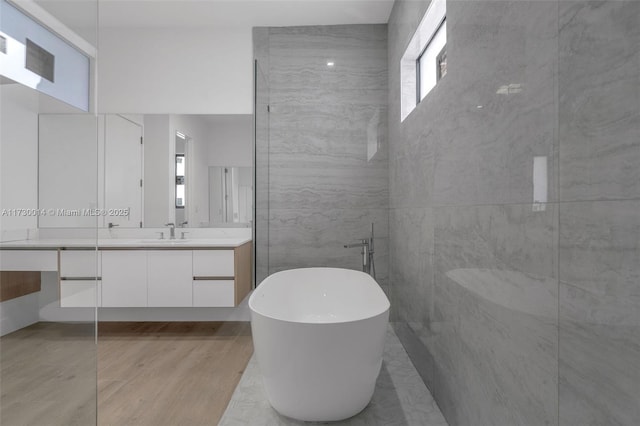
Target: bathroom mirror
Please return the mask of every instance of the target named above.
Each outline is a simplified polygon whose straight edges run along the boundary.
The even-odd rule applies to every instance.
[[[209,167],[209,216],[211,221],[215,223],[251,223],[252,217],[253,196],[252,177],[252,167]]]
[[[96,132],[96,119],[78,114],[42,114],[39,119],[39,207],[58,209],[56,201],[63,200],[70,213],[63,218],[59,215],[39,218],[39,227],[92,227],[97,219],[99,227],[137,228],[142,227],[162,227],[169,223],[184,227],[251,226],[253,189],[252,184],[252,115],[122,114],[98,114]],[[94,139],[98,133],[98,150],[88,151],[83,141]],[[66,187],[78,187],[78,182],[89,182],[86,188],[68,191]],[[98,163],[98,180],[87,167]],[[95,195],[96,184],[98,189],[97,201]]]

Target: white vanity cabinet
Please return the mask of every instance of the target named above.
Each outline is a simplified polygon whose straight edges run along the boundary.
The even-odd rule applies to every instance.
[[[251,243],[247,243],[235,248],[176,249],[152,248],[146,249],[114,249],[102,251],[102,307],[233,307],[238,305],[250,291],[251,283]]]
[[[94,249],[86,250],[60,250],[60,277],[86,277],[91,279],[101,276],[101,252]]]
[[[247,243],[231,249],[205,250],[193,250],[193,306],[202,307],[229,307],[238,306],[251,290],[252,252],[252,243]]]
[[[102,255],[102,307],[148,307],[147,286],[147,250],[103,250]]]
[[[118,308],[132,308],[153,307],[164,308],[205,307],[236,307],[250,293],[252,285],[252,241],[246,241],[236,245],[204,245],[200,243],[190,246],[165,243],[138,245],[124,244],[120,246],[112,244],[97,247],[83,244],[53,246],[50,241],[43,248],[31,249],[35,244],[29,242],[29,248],[18,247],[14,249],[5,248],[0,251],[0,269],[3,274],[3,282],[25,291],[13,293],[12,298],[40,291],[40,271],[58,271],[58,279],[60,307],[67,308],[87,307]]]
[[[188,307],[192,306],[192,252],[189,250],[158,250],[147,252],[147,268],[148,302],[148,307]]]
[[[193,306],[200,307],[231,307],[235,306],[235,256],[234,250],[193,250]]]
[[[220,250],[193,250],[193,275],[196,277],[234,277],[234,249],[224,249]]]
[[[57,250],[4,250],[0,251],[0,270],[5,271],[57,271],[58,267],[58,263]]]
[[[200,279],[195,279],[194,276],[193,287],[193,307],[231,307],[235,306],[235,284],[233,279],[218,279],[214,280]]]
[[[100,306],[101,300],[101,281],[100,277],[101,269],[101,253],[95,250],[63,250],[59,251],[59,271],[60,307],[93,307]]]

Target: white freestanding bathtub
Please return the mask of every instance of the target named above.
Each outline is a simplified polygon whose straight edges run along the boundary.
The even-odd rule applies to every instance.
[[[275,273],[263,281],[252,294],[249,301],[254,347],[269,401],[274,409],[286,416],[303,421],[333,421],[345,419],[362,411],[370,401],[381,366],[384,343],[389,314],[389,301],[375,280],[363,272],[333,268],[304,268]]]

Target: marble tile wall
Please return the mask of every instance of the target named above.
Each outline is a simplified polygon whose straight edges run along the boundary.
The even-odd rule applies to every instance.
[[[561,1],[559,7],[559,140],[560,164],[559,193],[563,202],[560,206],[559,275],[559,418],[562,425],[587,424],[635,425],[640,421],[640,31],[640,1],[611,1],[599,2]]]
[[[387,25],[346,25],[254,29],[255,55],[266,77],[269,97],[268,134],[258,140],[256,161],[260,192],[257,202],[257,215],[263,225],[261,245],[257,243],[258,282],[268,274],[285,269],[314,266],[330,266],[361,269],[360,249],[344,249],[343,245],[369,236],[371,221],[376,225],[376,242],[375,266],[379,282],[386,287],[388,272],[388,198],[387,101]]]
[[[450,206],[435,208],[434,243],[434,279],[433,302],[435,306],[430,325],[433,357],[436,365],[432,388],[436,394],[447,388],[455,396],[445,396],[441,408],[458,420],[452,424],[504,424],[533,425],[554,424],[557,416],[557,353],[558,349],[557,314],[557,210],[550,204],[545,212],[531,212],[531,204],[472,206],[465,208]]]
[[[634,425],[640,417],[640,250],[640,198],[640,1],[451,1],[447,2],[448,73],[404,121],[400,121],[400,58],[430,1],[396,0],[388,26],[389,58],[389,279],[397,333],[450,425]],[[548,157],[548,203],[543,211],[533,210],[533,159],[536,155]]]
[[[563,201],[623,200],[640,198],[640,73],[640,2],[632,1],[587,2],[583,1],[561,1],[559,8],[559,23],[561,30],[559,36],[559,122],[560,156],[561,160],[559,190]]]
[[[560,240],[559,247],[560,261],[559,314],[559,370],[560,422],[564,425],[589,424],[636,425],[640,417],[640,200],[621,201],[578,202],[562,204],[560,208]]]

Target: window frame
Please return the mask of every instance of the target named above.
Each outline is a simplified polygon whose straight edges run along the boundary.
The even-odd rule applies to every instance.
[[[424,55],[436,36],[442,28],[447,19],[446,14],[445,14],[429,39],[425,44],[421,51],[416,59],[416,106],[419,105],[422,100],[421,93],[422,88],[421,73],[421,65],[420,63],[423,56]],[[447,47],[447,43],[445,42],[444,46],[436,56],[436,84],[442,78],[439,67],[438,60],[444,52],[446,54]]]
[[[186,186],[185,179],[186,181],[186,163],[185,166],[185,175],[178,175],[177,168],[178,161],[177,161],[180,156],[183,162],[187,161],[184,153],[182,154],[175,154],[175,177],[174,200],[175,208],[182,209],[186,208],[186,191],[185,196],[183,201],[183,205],[178,205],[177,189],[179,185],[178,182],[178,177],[182,176],[182,185]]]

